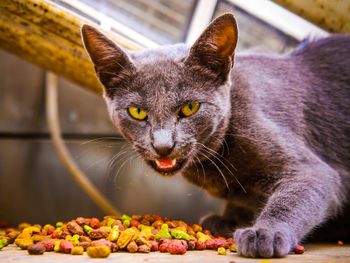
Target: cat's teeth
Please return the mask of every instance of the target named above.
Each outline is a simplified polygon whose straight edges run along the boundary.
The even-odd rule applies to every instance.
[[[176,163],[176,159],[164,159],[166,158],[163,159],[155,160],[156,163],[159,168],[163,169],[167,169],[175,167]]]

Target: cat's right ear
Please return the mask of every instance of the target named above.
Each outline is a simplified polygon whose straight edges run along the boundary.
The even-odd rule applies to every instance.
[[[113,91],[117,86],[121,84],[131,77],[134,71],[134,67],[131,62],[126,52],[124,51],[111,40],[104,35],[92,26],[87,25],[83,25],[81,31],[83,42],[86,49],[94,65],[97,74],[101,82],[105,86],[106,95],[113,96]]]
[[[191,47],[189,55],[185,61],[185,64],[197,74],[213,79],[220,82],[225,82],[227,79],[231,68],[234,62],[234,53],[238,39],[238,31],[235,18],[232,14],[228,13],[217,17],[205,30]]]

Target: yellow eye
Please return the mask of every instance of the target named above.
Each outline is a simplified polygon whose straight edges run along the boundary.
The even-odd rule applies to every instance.
[[[136,107],[129,107],[128,110],[129,113],[131,117],[132,117],[137,120],[145,120],[148,114],[147,111],[143,110],[142,108]]]
[[[199,110],[200,106],[200,102],[194,101],[192,102],[190,102],[185,105],[181,108],[181,114],[186,117],[188,117],[194,114]]]

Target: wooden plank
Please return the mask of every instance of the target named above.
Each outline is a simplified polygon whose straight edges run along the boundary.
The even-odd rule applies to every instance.
[[[236,253],[228,252],[227,256],[219,256],[216,251],[189,251],[184,255],[172,255],[165,253],[154,252],[147,254],[142,254],[136,253],[134,254],[122,252],[114,253],[102,262],[110,262],[127,263],[131,262],[135,263],[154,262],[172,262],[195,263],[199,262],[203,263],[222,262],[233,262],[268,263],[303,263],[307,262],[318,263],[350,263],[350,245],[339,246],[334,244],[330,245],[324,244],[314,244],[312,245],[307,245],[305,253],[301,255],[289,254],[286,258],[265,260],[259,259],[252,259],[239,257]],[[29,263],[60,262],[70,263],[93,262],[93,259],[89,259],[86,253],[82,256],[75,256],[50,252],[40,256],[28,255],[27,251],[21,250],[12,245],[0,251],[0,262],[4,263],[25,262]]]
[[[330,32],[335,33],[350,33],[350,0],[335,0],[331,1],[327,0],[273,0],[275,2],[279,4],[293,12],[316,24]]]
[[[102,89],[101,85],[97,79],[92,65],[83,47],[80,36],[80,29],[82,24],[90,24],[92,23],[49,1],[33,0],[0,0],[0,47],[44,68],[59,74],[96,93],[102,93]],[[139,50],[141,47],[115,34],[105,33],[116,42],[125,47],[132,50]]]

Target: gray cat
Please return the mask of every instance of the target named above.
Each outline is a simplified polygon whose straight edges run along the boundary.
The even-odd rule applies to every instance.
[[[350,218],[346,219],[346,211],[350,210],[346,203],[349,188],[350,168],[350,36],[340,35],[303,43],[297,50],[285,55],[245,54],[234,56],[237,39],[237,27],[233,15],[225,14],[214,20],[190,49],[181,44],[133,53],[126,52],[91,26],[84,25],[82,29],[83,42],[94,64],[98,76],[105,89],[104,95],[112,121],[120,132],[151,167],[164,177],[180,173],[191,182],[207,190],[210,194],[228,200],[224,216],[209,216],[202,222],[216,233],[234,235],[240,255],[248,257],[283,257],[308,235],[319,240],[333,238],[350,239]]]

